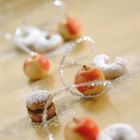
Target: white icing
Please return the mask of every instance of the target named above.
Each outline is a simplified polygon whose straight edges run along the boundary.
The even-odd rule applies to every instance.
[[[137,133],[133,127],[127,124],[121,123],[117,123],[119,124],[114,124],[109,126],[101,131],[98,136],[97,139],[98,140],[138,140],[138,136]]]
[[[50,35],[49,34],[48,32],[44,32],[38,29],[38,28],[26,26],[21,26],[21,27],[17,29],[15,36],[15,42],[18,46],[22,48],[21,44],[22,45],[23,45],[40,53],[44,53],[48,51],[52,50],[62,45],[63,41],[63,37],[62,39],[61,35],[57,34],[53,34],[48,38],[46,37]]]
[[[21,27],[17,29],[15,36],[15,41],[18,45],[22,44],[26,46],[33,45],[35,40],[39,37],[37,36],[40,36],[41,32],[39,29],[32,27],[25,26],[21,26]]]
[[[104,54],[99,54],[101,55],[96,56],[93,61],[92,64],[97,67],[101,69],[103,72],[107,80],[108,79],[112,79],[120,76],[126,73],[127,69],[126,68],[126,63],[124,59],[120,57],[116,57],[113,63],[109,64],[110,60],[110,57]]]
[[[58,47],[63,43],[63,39],[62,38],[59,34],[55,34],[50,36],[48,40],[47,38],[45,37],[49,35],[47,34],[41,34],[43,35],[39,36],[39,38],[35,41],[34,46],[35,51],[39,52],[43,52],[41,53],[45,52],[50,51],[56,48],[57,47]]]
[[[26,103],[29,104],[37,103],[42,101],[47,100],[51,102],[50,100],[51,96],[48,91],[44,90],[38,90],[36,91],[32,91],[26,98]]]

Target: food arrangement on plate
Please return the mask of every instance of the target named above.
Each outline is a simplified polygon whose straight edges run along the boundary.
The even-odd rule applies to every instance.
[[[81,97],[80,99],[84,99],[86,100],[90,99],[92,100],[97,97],[107,93],[110,88],[113,88],[112,81],[126,74],[129,70],[128,66],[128,62],[122,57],[116,57],[111,63],[111,58],[105,54],[100,54],[94,57],[90,63],[90,65],[83,64],[78,68],[76,73],[74,73],[73,81],[73,84],[69,85],[66,84],[64,78],[64,69],[67,65],[66,57],[71,53],[72,53],[72,49],[82,42],[87,42],[92,44],[91,48],[93,47],[94,41],[91,37],[87,36],[82,36],[82,27],[80,21],[70,16],[66,16],[64,20],[60,21],[57,26],[58,26],[57,32],[53,33],[39,29],[38,27],[34,27],[25,25],[21,25],[21,26],[17,28],[14,40],[17,46],[25,51],[29,56],[25,60],[23,64],[23,71],[28,78],[34,82],[41,79],[46,78],[47,80],[47,75],[49,75],[49,72],[52,65],[50,59],[46,54],[49,52],[52,52],[60,48],[64,45],[66,41],[73,41],[68,46],[63,53],[62,58],[60,62],[59,73],[57,73],[60,77],[60,82],[64,85],[55,91],[41,90],[36,90],[27,95],[26,99],[25,104],[27,111],[28,116],[32,123],[36,123],[37,126],[41,124],[47,134],[48,140],[54,140],[54,138],[50,131],[48,121],[53,119],[57,114],[57,107],[55,103],[55,99],[63,93],[61,92],[67,92],[74,96]],[[135,129],[130,125],[126,123],[118,123],[109,125],[105,128],[101,129],[97,122],[87,116],[82,118],[78,117],[72,118],[70,122],[67,123],[64,129],[63,133],[66,140],[138,140],[138,135]],[[72,62],[69,69],[78,63],[78,59]]]

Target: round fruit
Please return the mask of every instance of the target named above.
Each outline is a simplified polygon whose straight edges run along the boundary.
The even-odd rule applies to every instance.
[[[85,64],[83,67],[79,69],[75,76],[74,82],[76,85],[79,84],[92,81],[94,82],[95,81],[105,81],[105,78],[103,73],[99,68],[91,66],[86,66]],[[101,84],[97,85],[95,84],[96,85],[82,86],[77,87],[78,91],[84,94],[85,95],[90,95],[97,94],[103,91],[105,87],[103,87],[105,86]]]
[[[65,130],[65,139],[68,140],[96,140],[97,136],[99,132],[99,130],[97,125],[95,121],[89,118],[74,118],[66,125]]]
[[[27,58],[26,59],[24,63],[23,69],[25,74],[32,80],[36,80],[44,78],[48,73],[49,68],[50,66],[48,58],[45,56],[37,54],[37,55],[30,56]]]
[[[59,28],[58,29],[60,33],[63,37],[65,40],[69,40],[78,38],[81,34],[82,30],[81,27],[81,23],[79,22],[80,21],[71,17],[69,17],[64,21],[63,21],[59,24]]]

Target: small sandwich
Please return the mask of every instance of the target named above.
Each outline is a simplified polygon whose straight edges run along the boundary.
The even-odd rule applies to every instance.
[[[48,105],[47,110],[47,120],[51,119],[52,118],[56,115],[55,108],[55,106],[51,99],[51,95],[46,91],[44,90],[41,90],[32,92],[27,96],[26,101],[26,105],[29,117],[30,117],[33,122],[42,122],[42,119],[44,108],[47,102]]]

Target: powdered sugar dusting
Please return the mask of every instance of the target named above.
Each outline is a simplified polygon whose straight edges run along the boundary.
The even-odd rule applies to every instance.
[[[127,73],[122,76],[115,79],[111,81],[113,86],[113,88],[111,88],[108,92],[109,94],[113,94],[113,96],[111,96],[111,101],[113,101],[114,102],[117,97],[117,101],[125,101],[123,100],[132,96],[132,92],[134,96],[137,96],[135,91],[136,87],[139,87],[140,70],[140,67],[139,56],[138,56],[134,54],[129,54],[122,57],[124,58],[124,59],[127,63],[127,69],[128,69]],[[118,94],[121,94],[121,96],[118,96]]]
[[[124,123],[115,123],[117,124],[113,124],[108,126],[101,131],[98,136],[97,140],[102,140],[107,139],[105,140],[110,139],[115,139],[120,140],[118,139],[131,140],[129,139],[134,140],[138,140],[138,135],[136,131],[131,125]]]
[[[32,91],[26,98],[26,103],[29,104],[37,103],[38,102],[51,98],[51,96],[48,91],[44,90],[38,90],[36,91]]]
[[[47,53],[45,52],[50,51],[62,45],[63,44],[63,40],[61,36],[62,35],[57,34],[53,34],[50,36],[48,32],[42,31],[39,29],[35,27],[33,27],[22,25],[22,26],[17,28],[16,33],[14,39],[15,42],[19,47],[20,48],[25,51],[25,52],[30,53],[35,50],[36,51],[39,53]],[[30,47],[31,46],[33,47]]]
[[[99,67],[103,72],[107,80],[108,79],[112,79],[120,76],[126,73],[127,71],[125,59],[124,59],[121,57],[116,57],[113,63],[109,64],[110,58],[110,57],[104,54],[99,54],[101,55],[97,55],[94,59],[92,63],[93,65]]]

